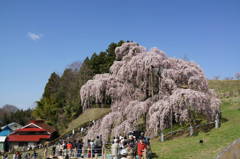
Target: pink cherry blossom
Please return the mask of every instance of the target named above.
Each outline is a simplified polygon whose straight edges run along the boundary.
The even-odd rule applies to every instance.
[[[115,49],[116,59],[110,69],[110,73],[99,74],[82,86],[80,93],[82,104],[84,110],[91,108],[93,104],[101,104],[110,103],[112,111],[107,115],[95,123],[89,130],[85,138],[93,138],[98,135],[102,135],[104,141],[110,140],[110,136],[123,135],[131,131],[136,130],[137,122],[141,117],[145,116],[146,128],[146,135],[152,137],[157,136],[159,131],[170,127],[172,120],[176,123],[181,124],[192,120],[191,111],[200,114],[206,117],[209,121],[214,120],[215,115],[220,111],[220,101],[216,96],[213,90],[208,90],[208,83],[201,69],[197,64],[187,61],[168,57],[164,52],[154,48],[149,51],[144,47],[132,42],[123,44]]]

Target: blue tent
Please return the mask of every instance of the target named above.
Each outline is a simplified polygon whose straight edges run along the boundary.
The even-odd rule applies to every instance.
[[[3,127],[3,128],[0,132],[0,152],[4,152],[5,148],[5,141],[6,137],[13,131],[7,126]]]
[[[0,136],[8,136],[12,131],[11,127],[10,129],[9,126],[5,126],[0,132]]]
[[[20,124],[13,122],[11,123],[6,125],[2,127],[1,126],[0,132],[0,136],[7,136],[12,132],[22,127]]]
[[[0,128],[0,152],[4,152],[5,148],[6,148],[5,141],[7,136],[14,131],[22,127],[22,126],[17,123],[13,122],[13,123],[8,124]]]

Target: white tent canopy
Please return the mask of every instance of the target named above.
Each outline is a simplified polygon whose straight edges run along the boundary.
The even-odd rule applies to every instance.
[[[6,136],[0,136],[0,142],[5,142],[6,138]]]

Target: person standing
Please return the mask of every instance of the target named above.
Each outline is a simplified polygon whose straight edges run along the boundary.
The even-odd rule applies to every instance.
[[[6,154],[4,154],[3,157],[3,159],[8,159],[8,155]]]
[[[132,146],[129,142],[127,145],[127,150],[126,148],[127,152],[127,159],[134,159],[134,151]]]
[[[32,158],[37,159],[38,154],[37,153],[34,149],[33,156],[34,157]]]
[[[119,157],[119,147],[118,140],[116,139],[114,139],[114,142],[111,147],[112,158],[114,159],[118,159]]]
[[[72,155],[73,144],[70,142],[68,142],[67,147],[67,153],[70,158]]]
[[[30,159],[31,159],[31,157],[30,153],[27,153],[27,158]]]
[[[143,157],[143,154],[146,148],[146,144],[144,143],[142,139],[141,138],[137,144],[137,151],[139,158],[140,159],[144,158]]]
[[[94,147],[95,153],[94,151],[95,155],[100,156],[101,156],[102,152],[102,142],[99,136],[98,135],[94,142],[94,145],[95,149]]]
[[[18,150],[16,153],[16,159],[21,159],[21,154]]]
[[[77,157],[81,157],[82,155],[82,149],[83,145],[82,140],[79,140],[77,143],[76,148],[77,146]]]
[[[13,159],[17,159],[16,151],[13,155]]]
[[[56,146],[54,144],[52,147],[52,155],[55,156],[56,154]]]
[[[44,152],[44,158],[47,158],[48,156],[48,149],[49,148],[45,147]]]
[[[92,146],[91,141],[92,140],[88,139],[87,144],[87,154],[88,158],[92,158]]]

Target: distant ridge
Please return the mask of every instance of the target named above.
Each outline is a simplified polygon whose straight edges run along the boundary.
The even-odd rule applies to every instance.
[[[7,116],[12,113],[14,113],[19,110],[16,106],[8,104],[3,105],[5,106],[0,107],[0,125],[2,125],[4,116],[7,115]]]
[[[4,104],[6,105],[2,106],[2,108],[0,108],[0,112],[5,113],[14,113],[18,110],[19,110],[16,106],[8,104]]]

